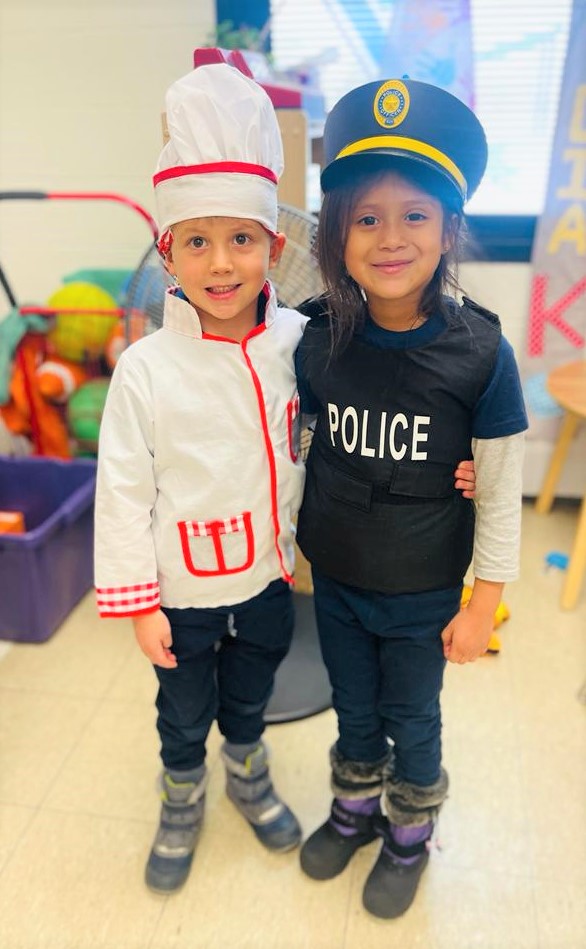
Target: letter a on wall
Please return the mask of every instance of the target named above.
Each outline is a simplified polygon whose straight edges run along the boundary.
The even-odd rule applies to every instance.
[[[526,402],[530,417],[529,437],[554,439],[561,410],[546,392],[547,374],[558,365],[583,358],[586,336],[586,0],[574,0],[565,66],[561,85],[559,109],[550,166],[545,208],[538,222],[532,260],[533,272],[526,343],[519,359]],[[532,159],[528,147],[527,162]]]

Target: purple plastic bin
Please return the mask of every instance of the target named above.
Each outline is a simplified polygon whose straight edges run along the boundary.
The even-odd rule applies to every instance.
[[[42,642],[50,637],[93,583],[93,508],[96,474],[96,462],[89,459],[66,461],[43,458],[0,458],[0,510],[15,510],[24,512],[25,534],[0,534],[0,639],[22,642]]]

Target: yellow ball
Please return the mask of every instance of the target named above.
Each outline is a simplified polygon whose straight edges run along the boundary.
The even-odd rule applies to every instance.
[[[498,628],[500,625],[510,617],[510,612],[508,608],[505,603],[501,601],[498,606],[495,614],[494,623],[494,629]]]
[[[58,355],[65,359],[77,362],[82,362],[87,359],[94,359],[102,354],[113,327],[119,316],[88,312],[57,312],[54,325],[48,335]],[[64,286],[54,293],[47,302],[49,308],[77,311],[96,310],[117,310],[117,304],[113,297],[104,290],[93,284],[82,282],[74,282]]]

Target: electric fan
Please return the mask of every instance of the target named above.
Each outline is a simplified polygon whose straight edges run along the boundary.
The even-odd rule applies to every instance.
[[[331,707],[331,690],[320,652],[314,615],[311,581],[308,565],[298,550],[296,560],[296,591],[294,595],[296,619],[291,650],[277,672],[274,691],[264,718],[270,724],[302,719]],[[279,208],[278,229],[288,237],[280,262],[269,274],[280,305],[295,309],[302,301],[322,292],[323,286],[314,252],[317,224],[316,216],[282,204]],[[131,342],[162,327],[165,290],[174,283],[164,268],[156,247],[152,246],[143,257],[129,284],[124,303],[126,341]],[[305,427],[301,434],[301,454],[305,459],[311,440],[311,431]]]

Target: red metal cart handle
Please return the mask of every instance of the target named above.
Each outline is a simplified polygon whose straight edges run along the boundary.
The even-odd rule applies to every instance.
[[[146,221],[156,243],[158,237],[158,229],[155,221],[148,211],[136,202],[120,194],[108,192],[73,192],[13,191],[0,191],[0,200],[48,200],[53,199],[76,200],[104,200],[117,202],[133,209]],[[22,351],[18,346],[15,357],[22,371],[25,389],[30,408],[31,435],[36,454],[44,454],[29,374]],[[76,309],[70,312],[114,316],[123,316],[125,311],[120,309],[86,308]],[[44,316],[51,316],[58,312],[67,312],[62,309],[29,306],[19,308],[21,314],[35,313]],[[0,268],[0,285],[4,290],[12,307],[18,306],[15,296],[1,267]]]
[[[104,192],[59,192],[23,191],[0,192],[0,200],[37,200],[54,199],[77,200],[107,200],[121,203],[135,210],[147,223],[156,241],[158,237],[158,228],[154,219],[146,209],[128,197],[116,193]]]

